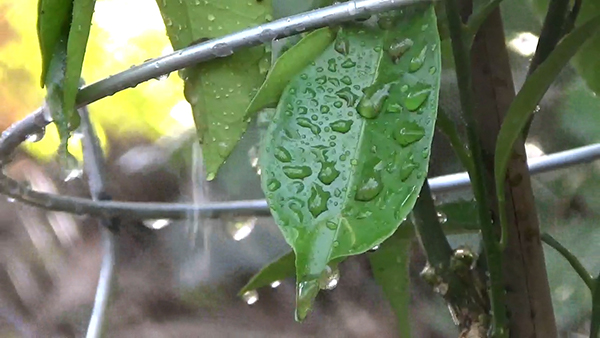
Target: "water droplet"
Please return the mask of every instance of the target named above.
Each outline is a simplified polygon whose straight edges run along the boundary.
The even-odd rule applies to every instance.
[[[347,58],[341,65],[341,67],[346,69],[355,67],[356,66],[356,62],[355,62],[351,59]]]
[[[330,193],[323,190],[322,186],[314,184],[311,188],[311,194],[308,200],[308,208],[313,217],[316,218],[322,213],[327,210],[327,203],[330,197]]]
[[[391,57],[393,62],[397,63],[402,56],[412,47],[414,43],[411,39],[406,38],[406,39],[400,41],[396,41],[391,44],[388,48],[388,53]]]
[[[351,89],[347,87],[346,87],[337,91],[335,94],[346,102],[349,107],[354,107],[359,97],[353,93]]]
[[[304,220],[303,208],[304,204],[302,201],[296,198],[291,198],[289,203],[288,206],[291,211],[297,216],[298,220],[301,224]]]
[[[377,251],[380,247],[379,245],[377,245],[373,246],[370,250],[369,248],[368,252],[373,252]]]
[[[297,124],[302,127],[310,129],[313,134],[317,135],[321,132],[321,128],[317,125],[312,122],[307,118],[303,117],[300,117],[296,119]]]
[[[215,44],[212,48],[212,54],[218,57],[225,57],[230,55],[234,53],[231,47],[226,43],[217,43],[219,44]]]
[[[386,110],[387,113],[399,113],[403,111],[403,106],[397,103],[392,103],[387,105]]]
[[[275,281],[270,284],[271,288],[274,288],[272,289],[279,287],[281,285],[281,281],[277,280],[278,281]]]
[[[337,64],[335,59],[332,58],[328,60],[328,70],[331,72],[336,72],[337,70]]]
[[[304,92],[304,93],[309,95],[312,98],[316,97],[317,94],[316,91],[311,88],[306,88]]]
[[[338,226],[335,222],[331,221],[327,221],[326,223],[326,227],[331,230],[336,230]]]
[[[378,170],[374,170],[370,169],[373,170],[365,177],[361,180],[358,188],[355,195],[355,199],[359,201],[365,201],[365,202],[373,200],[381,192],[383,188],[383,184],[381,178],[381,174]]]
[[[297,321],[301,321],[304,320],[310,311],[314,300],[320,289],[318,281],[314,280],[305,280],[297,283],[297,297],[296,295],[297,303],[295,316]]]
[[[68,182],[80,178],[83,174],[83,170],[78,160],[72,155],[69,152],[66,156],[64,167],[64,182]]]
[[[289,151],[285,148],[281,146],[277,146],[274,150],[274,154],[275,158],[281,162],[287,163],[291,161],[292,157]]]
[[[364,90],[365,95],[361,99],[358,105],[357,110],[360,115],[366,118],[372,119],[378,116],[383,106],[385,101],[389,97],[389,92],[390,84],[387,84],[383,86],[378,85],[374,85],[369,87]]]
[[[352,86],[352,81],[350,77],[346,75],[347,76],[343,76],[340,81],[346,85],[350,86],[351,84]]]
[[[338,35],[337,39],[335,40],[335,44],[333,45],[333,49],[337,52],[343,55],[347,55],[350,51],[350,41],[348,41],[348,38]]]
[[[429,68],[429,72],[431,75],[435,74],[435,73],[437,70],[438,69],[434,66],[432,66]]]
[[[437,217],[440,224],[442,224],[446,223],[448,219],[445,213],[438,211],[437,213]]]
[[[39,141],[42,140],[45,135],[45,129],[43,126],[38,132],[34,133],[31,134],[27,136],[27,141],[30,142],[34,143]]]
[[[420,84],[422,85],[416,84],[408,94],[404,102],[405,107],[410,111],[415,111],[420,108],[430,95],[431,91],[430,87],[425,85]]]
[[[409,71],[411,72],[415,72],[419,70],[423,65],[425,61],[426,57],[427,50],[427,46],[424,46],[423,48],[418,55],[414,57],[410,60]]]
[[[340,172],[336,169],[335,168],[335,163],[333,162],[322,162],[321,164],[322,166],[320,171],[318,175],[319,180],[323,183],[327,185],[331,184],[340,174]]]
[[[405,182],[419,165],[413,162],[412,159],[408,159],[410,160],[404,162],[400,168],[399,177],[401,181]]]
[[[210,14],[207,16],[208,21],[212,22],[215,21],[216,17],[214,15]]]
[[[240,241],[250,235],[254,228],[258,219],[255,217],[238,217],[234,219],[227,222],[226,227],[227,231],[232,237],[236,241]]]
[[[142,223],[148,228],[152,229],[157,230],[164,228],[171,224],[171,220],[167,219],[147,219],[149,220],[144,220]]]
[[[242,299],[249,305],[251,305],[255,303],[259,300],[259,296],[257,291],[255,290],[251,290],[246,292],[242,295]]]
[[[324,105],[323,104],[320,108],[321,113],[329,113],[330,109],[329,106]]]
[[[337,120],[337,121],[330,123],[330,126],[333,131],[338,132],[344,134],[348,132],[351,128],[353,121],[351,120]]]
[[[310,167],[306,166],[284,166],[283,169],[282,169],[285,175],[292,179],[303,179],[311,175],[312,171]]]
[[[394,137],[399,144],[405,147],[418,141],[422,139],[425,134],[424,129],[414,122],[406,122],[403,127],[398,130],[394,131]]]
[[[258,64],[260,74],[267,74],[269,71],[271,67],[271,60],[267,57],[265,57],[260,60]]]
[[[276,179],[272,178],[267,181],[267,187],[268,191],[274,192],[275,191],[281,187],[281,182]]]
[[[338,284],[340,277],[340,273],[338,268],[336,267],[333,268],[328,265],[327,267],[319,279],[319,288],[323,290],[331,290],[335,289]]]
[[[317,77],[315,80],[317,83],[318,84],[322,85],[326,83],[327,82],[327,78],[324,74],[323,76]]]
[[[278,37],[277,36],[276,32],[270,29],[263,29],[259,35],[259,40],[264,43],[268,43],[276,39]]]
[[[340,101],[335,101],[333,104],[335,108],[341,108],[343,105],[344,104]]]
[[[328,80],[333,86],[338,87],[339,87],[340,83],[340,81],[336,78],[330,77]],[[333,89],[329,88],[331,89],[328,89],[328,91],[331,90],[330,93]]]

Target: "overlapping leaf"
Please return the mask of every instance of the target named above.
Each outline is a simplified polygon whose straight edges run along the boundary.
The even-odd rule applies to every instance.
[[[427,173],[429,152],[436,114],[440,74],[439,38],[433,8],[428,5],[405,9],[403,14],[393,13],[379,18],[379,27],[349,26],[340,31],[333,45],[291,81],[282,96],[259,158],[262,171],[262,182],[271,210],[287,241],[295,251],[297,275],[297,319],[304,319],[319,288],[318,280],[330,261],[336,258],[362,253],[388,238],[412,209]]]
[[[201,141],[208,179],[214,178],[218,169],[229,155],[249,124],[244,114],[252,98],[263,82],[270,65],[270,55],[262,45],[231,55],[230,46],[220,46],[214,52],[222,58],[190,68],[184,74],[186,98],[192,106],[198,134]],[[192,0],[156,0],[164,20],[167,32],[174,49],[180,49],[188,46],[194,42],[218,37],[267,22],[271,19],[271,1],[208,0],[204,1]]]
[[[47,89],[47,103],[60,133],[63,146],[66,151],[66,142],[71,131],[79,125],[79,116],[76,112],[75,107],[76,96],[80,85],[80,77],[95,4],[95,0],[38,0],[38,20],[37,24],[38,36],[42,57],[42,72],[41,79],[42,83]]]

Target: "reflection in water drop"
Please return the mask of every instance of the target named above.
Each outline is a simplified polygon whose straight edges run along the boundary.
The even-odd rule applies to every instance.
[[[42,128],[39,132],[35,133],[33,133],[27,136],[27,141],[33,143],[42,140],[45,135],[45,128]]]
[[[277,280],[278,281],[275,281],[270,284],[271,288],[276,288],[280,286],[281,285],[281,281]]]
[[[151,229],[158,230],[164,228],[172,223],[169,219],[149,219],[143,221],[144,226],[145,226]]]
[[[437,214],[438,220],[440,224],[443,224],[447,222],[447,217],[443,212],[439,212],[438,210]]]
[[[325,271],[324,271],[319,279],[319,288],[323,290],[331,290],[335,289],[339,282],[340,276],[339,268],[335,267],[333,268],[328,265]]]
[[[257,217],[250,217],[248,218],[238,218],[228,222],[226,227],[234,240],[236,241],[240,241],[245,238],[248,237],[253,230],[255,226],[257,221]]]
[[[242,299],[249,305],[251,305],[255,303],[259,300],[259,296],[256,290],[251,290],[246,292],[242,295]]]

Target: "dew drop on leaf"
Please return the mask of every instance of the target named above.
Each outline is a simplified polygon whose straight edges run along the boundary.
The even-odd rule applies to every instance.
[[[308,200],[308,208],[314,218],[318,217],[319,215],[327,210],[327,203],[330,197],[330,193],[323,190],[322,186],[314,184],[311,188],[311,194]]]
[[[323,183],[327,185],[331,184],[340,174],[340,172],[336,169],[335,168],[335,163],[333,162],[321,162],[322,166],[320,171],[318,175],[319,180]]]
[[[413,46],[414,42],[410,39],[406,38],[406,39],[398,41],[393,42],[388,48],[388,53],[392,59],[393,63],[397,63],[400,58]]]
[[[378,171],[372,171],[369,175],[363,178],[360,183],[355,195],[355,199],[359,201],[365,201],[365,202],[373,200],[383,189],[383,185],[381,177],[381,173]]]
[[[277,190],[281,187],[281,184],[279,180],[272,178],[273,179],[269,179],[267,183],[267,189],[271,192],[273,192]]]
[[[413,88],[413,90],[409,92],[404,102],[405,107],[410,111],[415,111],[420,108],[427,99],[431,91],[430,87],[424,86],[426,87],[420,86],[414,86],[419,88]]]
[[[411,72],[415,72],[419,70],[423,65],[425,61],[426,57],[427,50],[427,46],[424,46],[423,48],[418,55],[414,57],[410,60],[409,71]]]
[[[358,99],[358,96],[354,94],[350,88],[346,87],[341,89],[336,92],[336,95],[345,101],[349,107],[354,107],[355,104]]]
[[[285,175],[292,179],[303,179],[311,175],[312,171],[310,167],[306,166],[284,166],[282,169]]]
[[[307,118],[303,117],[300,117],[296,119],[297,124],[302,127],[310,129],[313,134],[317,135],[321,132],[321,128],[317,125],[312,122]]]
[[[350,48],[349,40],[346,38],[341,36],[337,36],[339,37],[335,40],[334,47],[335,51],[343,55],[348,55]]]
[[[341,67],[347,69],[352,68],[356,66],[356,62],[355,62],[351,59],[346,59],[341,65]]]
[[[352,85],[352,80],[349,76],[345,75],[347,76],[343,76],[340,81],[344,84],[350,86],[348,85]]]
[[[276,159],[277,159],[281,162],[287,163],[291,161],[292,157],[289,151],[285,148],[281,146],[277,146],[274,151],[274,155]]]
[[[405,147],[418,141],[422,139],[425,134],[424,130],[421,126],[414,122],[406,122],[403,127],[399,129],[394,132],[394,138],[401,146]]]
[[[358,105],[357,110],[360,115],[366,118],[372,119],[378,116],[385,102],[389,95],[390,83],[383,86],[375,85],[369,87],[364,90],[365,94],[361,99]]]

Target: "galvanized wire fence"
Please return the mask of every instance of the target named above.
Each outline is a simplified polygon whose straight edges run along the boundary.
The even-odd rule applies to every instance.
[[[269,23],[195,45],[149,61],[82,88],[77,97],[77,104],[82,120],[84,163],[89,182],[91,199],[45,193],[33,190],[0,172],[0,193],[17,201],[48,210],[95,216],[101,224],[104,255],[92,314],[86,337],[100,337],[103,332],[104,320],[114,279],[114,272],[118,252],[115,239],[120,219],[185,219],[195,214],[210,218],[218,217],[225,214],[270,215],[266,200],[253,200],[210,203],[199,205],[175,203],[147,203],[111,201],[105,189],[104,161],[97,137],[91,125],[85,106],[93,102],[144,82],[199,63],[230,55],[239,50],[340,22],[363,18],[368,15],[395,9],[422,0],[355,0],[280,19]],[[0,138],[0,166],[7,165],[15,149],[30,136],[42,133],[44,129],[52,120],[46,107],[41,107],[3,132]],[[528,163],[531,174],[552,171],[600,159],[600,143],[532,159]],[[467,172],[428,179],[431,189],[434,194],[447,193],[470,188],[470,182]]]

